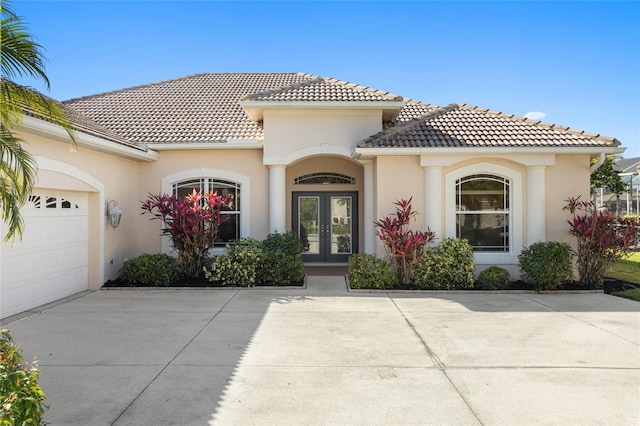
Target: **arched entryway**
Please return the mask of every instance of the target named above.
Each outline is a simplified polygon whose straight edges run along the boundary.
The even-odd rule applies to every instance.
[[[303,257],[306,263],[331,263],[336,264],[348,262],[348,257],[353,253],[357,253],[362,245],[360,228],[362,217],[363,169],[361,165],[348,159],[332,156],[318,156],[302,160],[287,167],[288,216],[287,221],[291,229],[300,235],[304,248]]]

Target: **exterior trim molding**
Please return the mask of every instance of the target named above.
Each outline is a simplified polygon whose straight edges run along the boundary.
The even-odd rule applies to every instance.
[[[354,152],[354,158],[370,159],[380,156],[397,156],[420,155],[428,156],[441,154],[452,155],[472,155],[476,157],[479,155],[489,155],[491,156],[513,154],[579,154],[598,155],[603,152],[606,154],[618,154],[623,152],[627,149],[623,147],[616,147],[596,146],[594,147],[480,147],[470,148],[454,147],[442,148],[438,147],[410,148],[363,148],[355,147]]]
[[[192,150],[236,150],[259,149],[263,149],[263,143],[256,139],[233,139],[231,140],[218,142],[186,143],[156,143],[150,144],[154,150],[159,151]]]
[[[292,109],[296,110],[305,109],[359,110],[370,110],[393,111],[393,115],[407,104],[403,101],[254,101],[246,100],[239,103],[252,121],[259,121],[263,119],[265,110]]]
[[[503,154],[498,154],[496,155],[491,155],[491,159],[503,159],[519,163],[525,166],[552,166],[556,164],[556,154],[511,154],[507,155]],[[451,154],[446,156],[442,155],[438,156],[428,155],[422,155],[420,158],[421,167],[448,167],[460,162],[468,160],[478,160],[478,155],[457,155]]]
[[[326,144],[320,144],[320,145],[299,149],[284,157],[263,157],[263,165],[272,166],[278,165],[287,166],[297,161],[308,157],[312,157],[318,155],[333,155],[350,159],[351,161],[353,158],[352,153],[352,149],[341,146]]]

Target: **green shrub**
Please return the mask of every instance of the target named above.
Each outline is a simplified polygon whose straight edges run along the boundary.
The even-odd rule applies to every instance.
[[[265,255],[263,260],[261,278],[263,282],[276,285],[280,285],[299,282],[304,279],[304,266],[302,258],[302,243],[298,235],[291,231],[283,234],[279,233],[270,234],[262,243],[262,249]]]
[[[49,408],[44,403],[45,395],[37,382],[38,377],[40,373],[36,365],[23,362],[21,348],[15,345],[12,338],[7,329],[1,329],[0,334],[0,424],[6,425],[41,424],[45,410]]]
[[[534,243],[526,249],[518,256],[521,275],[521,279],[525,282],[533,286],[534,290],[539,291],[555,290],[559,286],[567,282],[572,281],[573,277],[572,263],[571,259],[572,251],[571,247],[566,243],[554,241]]]
[[[474,283],[474,274],[475,265],[472,247],[466,239],[456,238],[449,238],[440,242],[437,247],[426,249],[413,273],[413,281],[416,286],[426,289],[444,289],[449,290],[453,289],[472,288]]]
[[[352,254],[349,259],[349,278],[350,286],[355,289],[365,288],[376,289],[389,289],[394,287],[398,280],[391,264],[370,254]]]
[[[262,281],[261,273],[264,254],[260,241],[250,238],[244,238],[232,245],[228,245],[226,253],[216,257],[209,268],[204,267],[204,275],[209,281],[218,282],[225,286],[238,286],[251,287]]]
[[[495,266],[490,266],[490,267],[482,271],[479,275],[476,285],[479,288],[490,290],[499,290],[504,289],[508,287],[510,283],[509,276],[509,272],[501,267]]]
[[[165,254],[144,254],[125,262],[118,275],[118,279],[130,286],[172,286],[184,277],[180,266],[176,259]]]
[[[302,259],[302,245],[299,237],[293,231],[283,234],[275,233],[269,235],[263,242],[250,238],[243,238],[233,245],[228,245],[226,253],[216,257],[210,265],[204,267],[204,274],[209,281],[219,283],[226,286],[253,286],[261,284],[281,285],[300,282],[304,279],[304,267]]]

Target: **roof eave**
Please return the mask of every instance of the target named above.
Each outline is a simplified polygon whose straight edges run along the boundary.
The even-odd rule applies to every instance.
[[[213,142],[179,142],[155,143],[151,144],[154,150],[161,151],[192,150],[247,150],[254,149],[258,150],[263,149],[263,143],[256,139],[231,139],[227,141]]]
[[[251,120],[256,122],[263,120],[263,114],[265,109],[326,109],[379,110],[383,110],[383,119],[391,119],[404,108],[406,101],[264,101],[244,100],[239,103]]]
[[[591,147],[472,147],[468,148],[458,147],[431,147],[385,148],[381,147],[373,148],[355,147],[353,158],[362,160],[371,159],[380,156],[399,156],[422,155],[457,155],[482,154],[574,154],[597,155],[601,153],[610,154],[619,154],[625,151],[626,147],[600,146],[595,146]]]
[[[84,147],[101,152],[139,161],[156,161],[159,157],[157,153],[146,148],[128,146],[120,144],[85,133],[81,131],[75,130],[74,133],[79,147]],[[25,115],[20,129],[53,139],[61,142],[65,142],[71,144],[71,140],[65,130],[60,126],[45,120]]]

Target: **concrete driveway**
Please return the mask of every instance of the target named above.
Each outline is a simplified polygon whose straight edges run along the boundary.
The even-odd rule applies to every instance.
[[[640,303],[601,294],[565,295],[412,295],[347,293],[343,277],[310,277],[307,290],[125,290],[92,292],[23,319],[12,318],[7,326],[29,359],[36,355],[40,361],[41,383],[51,407],[44,419],[51,425],[364,424],[482,424],[486,425],[571,424],[640,425]]]

